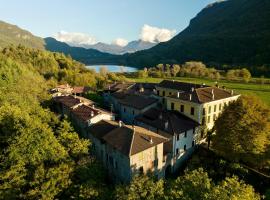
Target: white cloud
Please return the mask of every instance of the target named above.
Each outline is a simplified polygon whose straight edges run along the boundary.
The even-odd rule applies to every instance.
[[[59,41],[67,43],[73,46],[77,46],[92,45],[97,43],[96,38],[87,34],[75,32],[71,32],[61,31],[54,35],[54,38]]]
[[[119,38],[115,39],[113,42],[112,40],[112,44],[117,45],[123,47],[127,45],[128,43],[128,41],[122,38]]]
[[[176,31],[177,30],[172,30],[150,26],[146,24],[142,27],[140,37],[141,40],[154,43],[165,42],[169,40],[175,35]]]

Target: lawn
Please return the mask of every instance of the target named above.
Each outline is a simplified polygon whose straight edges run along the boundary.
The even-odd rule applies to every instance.
[[[218,82],[220,86],[224,86],[229,89],[232,89],[241,94],[254,95],[258,96],[263,101],[270,106],[270,84],[265,84],[245,83],[230,82],[228,81],[222,80]],[[201,84],[204,83],[207,85],[215,85],[215,81],[214,80],[198,78],[177,77],[175,78],[165,78],[168,79],[186,82]],[[141,82],[158,83],[162,81],[164,79],[160,78],[129,78],[130,81]]]

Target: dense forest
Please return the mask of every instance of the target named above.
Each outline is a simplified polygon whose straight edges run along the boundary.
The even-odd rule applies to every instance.
[[[48,94],[48,90],[56,84],[65,82],[74,85],[88,85],[94,87],[99,87],[101,80],[117,80],[118,76],[110,74],[104,70],[99,74],[86,69],[82,64],[75,61],[70,57],[59,53],[53,53],[19,46],[4,48],[0,54],[0,135],[1,139],[0,148],[0,199],[107,199],[125,199],[134,200],[145,199],[149,200],[168,199],[205,199],[209,200],[220,199],[252,200],[261,198],[251,185],[247,184],[235,176],[229,176],[218,181],[212,179],[206,170],[200,168],[185,171],[179,178],[168,180],[156,180],[148,176],[137,177],[128,185],[113,185],[106,180],[106,173],[90,153],[91,141],[80,138],[66,119],[59,119],[54,113],[49,110],[51,98]],[[268,132],[267,120],[260,120],[264,127]],[[264,152],[264,148],[260,146],[256,150]],[[265,106],[258,111],[265,113]],[[218,150],[222,152],[227,151],[225,147]],[[247,161],[252,161],[251,157],[247,157]]]

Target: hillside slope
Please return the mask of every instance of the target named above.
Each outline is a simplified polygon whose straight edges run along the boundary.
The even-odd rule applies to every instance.
[[[18,45],[20,44],[29,47],[40,49],[44,49],[44,42],[42,38],[35,36],[29,32],[18,27],[19,26],[14,25],[1,21],[0,22],[0,48],[3,48],[10,45],[11,44]]]
[[[53,38],[48,37],[48,38],[43,39],[45,40],[45,46],[46,50],[52,51],[55,52],[61,52],[67,55],[71,55],[73,59],[77,60],[84,63],[85,64],[112,64],[117,63],[117,60],[121,57],[107,53],[104,53],[94,49],[87,49],[80,47],[72,47],[67,44],[63,42],[60,42]]]
[[[125,55],[128,64],[138,66],[151,66],[160,63],[176,63],[192,60],[197,60],[218,65],[225,64],[257,65],[270,64],[270,0],[229,0],[212,4],[203,9],[195,18],[191,20],[190,24],[186,29],[169,41],[158,45],[148,50],[138,52],[133,54]]]

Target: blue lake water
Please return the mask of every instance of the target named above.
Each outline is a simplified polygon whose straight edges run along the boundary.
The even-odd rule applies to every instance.
[[[89,65],[91,66],[87,66],[85,67],[89,69],[93,69],[97,72],[99,72],[101,67],[105,67],[107,68],[109,72],[136,72],[137,70],[137,68],[125,66],[113,65]]]

